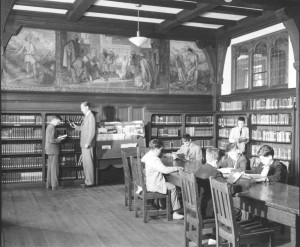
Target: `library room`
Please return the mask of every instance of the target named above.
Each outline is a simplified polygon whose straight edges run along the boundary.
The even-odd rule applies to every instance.
[[[1,0],[1,130],[0,247],[143,247],[166,246],[172,247],[233,246],[262,247],[300,247],[299,187],[300,121],[299,107],[300,81],[300,0],[44,0]]]

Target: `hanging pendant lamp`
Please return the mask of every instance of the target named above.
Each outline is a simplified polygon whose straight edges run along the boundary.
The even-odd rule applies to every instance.
[[[138,16],[137,31],[137,35],[138,36],[129,38],[129,41],[133,43],[135,45],[139,47],[143,44],[149,39],[145,37],[141,37],[140,35],[139,26],[139,9],[141,6],[141,4],[140,4],[136,6],[138,7]]]

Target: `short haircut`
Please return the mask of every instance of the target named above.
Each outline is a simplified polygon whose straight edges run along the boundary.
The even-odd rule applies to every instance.
[[[238,121],[242,121],[245,122],[245,118],[243,117],[238,117]]]
[[[89,108],[90,110],[90,103],[86,101],[81,103],[83,104],[81,105],[85,105],[84,106]]]
[[[219,151],[218,149],[213,147],[210,147],[206,149],[206,161],[208,162],[212,162],[216,160],[218,160],[219,155]]]
[[[157,139],[152,139],[149,143],[149,148],[152,150],[157,149],[155,148],[159,149],[163,146],[161,141]]]
[[[52,118],[52,120],[57,119],[61,121],[62,121],[62,118],[58,115],[54,115]]]
[[[226,147],[226,152],[228,152],[232,151],[236,149],[238,149],[238,147],[236,143],[228,143]]]
[[[182,140],[186,141],[190,141],[191,140],[191,136],[189,134],[185,134],[182,136]]]
[[[264,146],[261,146],[257,154],[259,156],[268,157],[270,154],[273,158],[274,154],[274,150],[271,146],[267,145],[262,145]]]

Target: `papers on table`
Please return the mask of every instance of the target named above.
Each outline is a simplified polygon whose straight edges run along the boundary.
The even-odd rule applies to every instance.
[[[221,172],[223,173],[221,174],[230,174],[234,168],[231,168],[227,167],[225,168],[221,168],[217,169]]]
[[[243,174],[243,177],[241,178],[250,179],[256,179],[264,177],[263,176],[259,174]]]

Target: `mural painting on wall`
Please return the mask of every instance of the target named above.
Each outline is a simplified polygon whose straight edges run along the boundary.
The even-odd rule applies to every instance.
[[[210,76],[211,78],[209,67],[204,54],[202,50],[197,47],[196,43],[192,42],[180,41],[175,41],[171,40],[170,43],[170,93],[178,93],[182,94],[197,93],[208,93],[211,91]]]
[[[55,81],[56,66],[55,61],[55,31],[39,30],[23,28],[17,36],[12,37],[6,48],[4,57],[1,83],[2,89],[24,88],[35,88],[36,86],[47,87],[54,85]]]
[[[61,32],[61,86],[68,88],[78,88],[87,87],[102,91],[130,91],[141,92],[150,91],[157,92],[157,90],[168,91],[168,84],[166,60],[167,42],[165,41],[153,39],[146,44],[139,48],[130,43],[127,37],[113,35],[93,34],[83,33]]]

